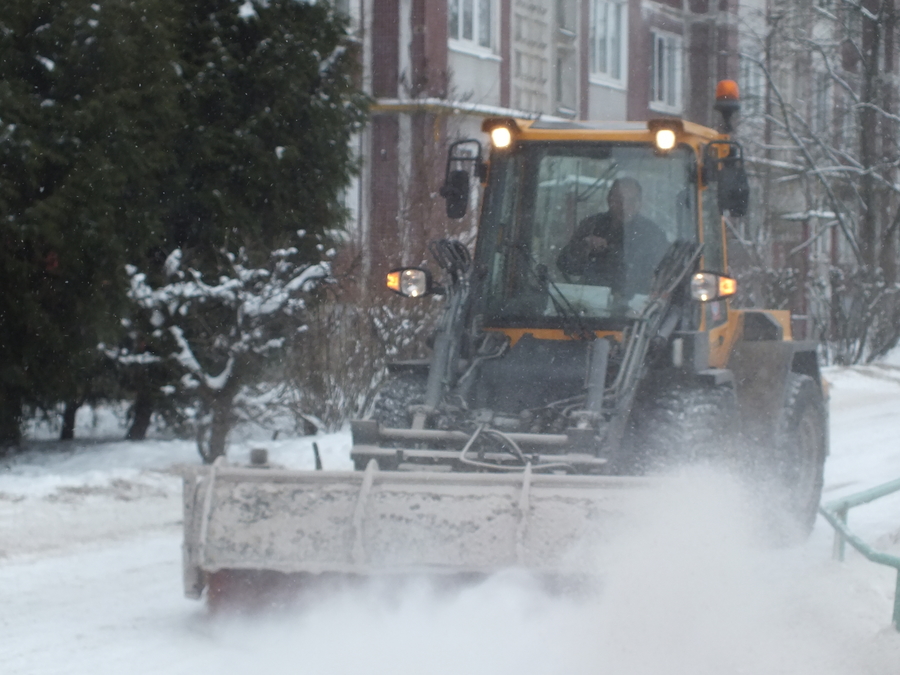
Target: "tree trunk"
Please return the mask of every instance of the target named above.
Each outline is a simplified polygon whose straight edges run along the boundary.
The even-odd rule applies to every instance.
[[[131,411],[132,415],[132,422],[126,436],[126,440],[144,440],[151,420],[154,409],[151,397],[145,392],[139,392],[133,404]]]
[[[885,19],[883,24],[884,36],[884,76],[881,81],[883,101],[882,107],[889,114],[895,114],[895,88],[894,79],[896,14],[894,0],[886,0],[884,4],[885,10]],[[884,211],[882,222],[882,236],[880,256],[880,265],[884,272],[885,282],[892,286],[898,279],[896,239],[896,232],[893,228],[893,213],[898,207],[897,200],[888,194],[884,194],[882,207]],[[882,152],[886,164],[894,165],[897,159],[897,123],[892,119],[882,119]],[[897,172],[896,168],[888,168],[884,170],[884,178],[888,184],[896,182]]]
[[[211,420],[209,426],[201,430],[198,439],[198,450],[205,463],[213,463],[217,458],[226,454],[226,443],[229,432],[234,423],[233,401],[238,387],[226,386],[225,388],[215,393],[211,402]]]
[[[14,393],[0,389],[0,457],[4,454],[3,448],[17,444],[21,436],[21,418],[22,406],[21,401],[18,395]]]
[[[868,270],[873,270],[878,266],[877,234],[878,230],[875,177],[869,172],[879,159],[877,154],[878,120],[874,107],[863,107],[859,113],[860,129],[860,164],[866,171],[861,178],[862,208],[859,227],[860,237],[860,250],[863,263]],[[876,21],[866,16],[862,16],[862,76],[860,102],[864,104],[879,105],[878,96],[880,34]],[[878,15],[877,0],[864,0],[863,5],[871,14]]]
[[[59,440],[70,440],[74,439],[75,425],[77,411],[81,407],[81,403],[76,401],[66,402],[63,414],[63,422]]]
[[[221,408],[214,409],[212,423],[209,436],[208,452],[209,458],[207,461],[212,462],[219,457],[225,455],[227,436],[231,427],[231,416],[230,403],[229,401],[227,412]]]

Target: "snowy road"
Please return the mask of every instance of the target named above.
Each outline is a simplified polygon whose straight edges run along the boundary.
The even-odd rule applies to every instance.
[[[785,552],[754,547],[733,492],[725,481],[697,481],[687,495],[666,495],[666,505],[622,541],[602,596],[588,599],[550,596],[524,578],[510,574],[448,595],[418,583],[392,593],[373,587],[329,595],[292,614],[255,619],[209,618],[201,604],[182,598],[180,559],[180,479],[167,469],[177,462],[195,462],[191,443],[155,441],[139,444],[82,442],[49,454],[25,453],[0,465],[0,672],[10,675],[38,673],[316,673],[439,673],[541,673],[686,674],[899,675],[900,635],[889,626],[895,574],[850,554],[845,565],[830,561],[831,532],[821,521],[807,545]],[[826,500],[900,476],[900,368],[882,366],[832,372],[832,454],[826,470]],[[851,525],[881,549],[900,554],[900,495],[851,512]],[[309,439],[268,443],[276,462],[311,468]],[[347,436],[319,438],[327,469],[346,466]],[[245,443],[236,450],[236,460],[250,448]]]

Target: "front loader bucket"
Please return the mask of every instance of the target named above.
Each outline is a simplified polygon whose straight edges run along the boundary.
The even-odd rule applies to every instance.
[[[222,571],[254,571],[288,574],[339,574],[368,576],[390,574],[483,574],[514,567],[556,575],[593,575],[601,570],[604,546],[641,487],[652,483],[650,479],[536,474],[529,471],[510,473],[456,473],[379,471],[373,460],[364,472],[299,471],[217,465],[193,469],[185,476],[185,529],[184,552],[185,594],[197,599],[212,574]]]

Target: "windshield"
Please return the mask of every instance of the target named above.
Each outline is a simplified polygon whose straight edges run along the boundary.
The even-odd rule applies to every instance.
[[[651,147],[637,144],[565,143],[525,143],[514,153],[493,156],[477,257],[483,272],[482,301],[486,320],[512,325],[557,326],[576,315],[583,320],[634,317],[642,311],[656,266],[673,241],[696,239],[696,170],[691,149],[683,147],[661,156]]]

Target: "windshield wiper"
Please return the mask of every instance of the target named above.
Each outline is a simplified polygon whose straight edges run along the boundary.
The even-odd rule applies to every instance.
[[[542,267],[533,257],[522,243],[513,245],[513,249],[520,253],[526,262],[526,267],[541,286],[548,283],[563,302],[556,298],[553,293],[547,293],[557,312],[563,319],[563,327],[565,334],[576,339],[589,340],[594,340],[596,336],[586,325],[579,314],[549,275],[544,266],[544,273],[539,272],[537,268]]]
[[[579,185],[576,179],[576,193],[575,198],[577,202],[585,202],[595,193],[600,189],[601,185],[608,181],[610,177],[616,174],[619,166],[615,163],[612,163],[583,193],[578,194]]]

